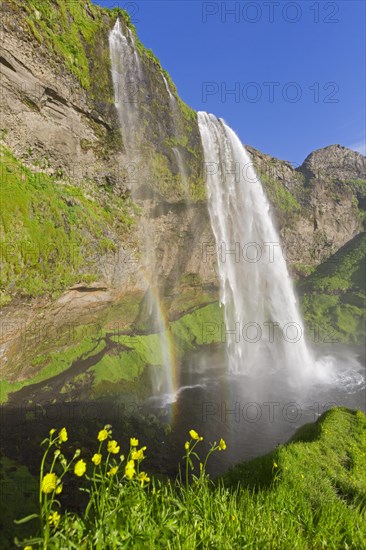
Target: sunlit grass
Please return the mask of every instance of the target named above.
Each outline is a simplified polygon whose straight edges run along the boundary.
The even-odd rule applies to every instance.
[[[149,474],[145,466],[146,449],[136,438],[129,439],[128,453],[123,457],[119,443],[113,439],[111,426],[107,426],[96,435],[96,445],[88,455],[64,445],[68,437],[65,429],[54,431],[43,442],[46,449],[40,472],[39,506],[40,512],[28,519],[41,523],[34,537],[22,543],[23,547],[42,548],[147,548],[190,549],[194,548],[309,549],[323,548],[360,550],[365,548],[366,516],[366,418],[364,413],[334,408],[322,416],[317,423],[302,427],[291,442],[262,457],[235,467],[222,479],[213,482],[204,471],[210,453],[226,451],[225,441],[213,442],[207,459],[200,459],[199,448],[202,437],[195,430],[191,430],[184,449],[184,467],[176,480],[161,480]],[[65,491],[71,477],[85,497],[80,513],[71,512],[58,504],[58,496]]]

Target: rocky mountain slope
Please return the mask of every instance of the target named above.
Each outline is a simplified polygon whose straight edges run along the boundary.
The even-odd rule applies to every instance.
[[[98,380],[101,394],[120,381],[126,388],[133,378],[143,373],[145,366],[161,362],[155,352],[146,350],[145,342],[147,321],[146,292],[150,282],[147,273],[154,273],[154,283],[166,326],[171,325],[180,351],[202,342],[202,324],[206,318],[220,319],[215,254],[202,253],[214,244],[206,203],[202,148],[195,112],[181,101],[173,83],[153,54],[140,43],[125,11],[101,9],[88,1],[7,0],[1,21],[0,71],[1,75],[1,174],[3,190],[1,276],[1,370],[3,398],[25,384],[37,384],[70,369],[70,375],[63,378],[60,387],[65,396],[84,391],[87,397]],[[337,144],[311,153],[299,168],[247,147],[266,188],[293,273],[302,277],[362,231],[366,201],[366,158]],[[118,123],[109,56],[108,35],[118,16],[125,31],[134,35],[143,69],[137,90],[142,129],[140,162],[128,156]],[[176,150],[187,166],[188,194],[182,187]],[[70,367],[81,357],[91,360],[77,374]],[[148,247],[143,219],[151,220],[152,235]],[[126,353],[133,357],[122,372],[116,371]],[[132,199],[131,186],[139,189]],[[135,341],[121,340],[121,333]],[[174,97],[174,110],[167,86]],[[157,252],[150,257],[151,247]]]

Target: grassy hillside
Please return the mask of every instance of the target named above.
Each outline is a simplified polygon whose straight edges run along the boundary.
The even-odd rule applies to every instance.
[[[15,296],[35,296],[49,294],[55,297],[72,284],[80,282],[89,282],[96,279],[98,272],[98,262],[104,253],[116,250],[118,240],[122,239],[132,225],[134,212],[131,202],[104,192],[91,182],[85,182],[85,189],[78,188],[55,177],[48,176],[42,171],[33,172],[13,156],[8,149],[0,145],[1,214],[0,225],[1,257],[0,302],[3,306]]]
[[[304,316],[310,330],[320,342],[329,343],[336,342],[361,344],[365,337],[365,319],[364,315],[366,303],[366,234],[362,233],[349,242],[325,262],[316,268],[317,269],[298,286],[302,299],[302,305]]]
[[[73,462],[65,470],[62,492],[67,501],[67,490],[88,487],[93,493],[89,505],[79,503],[79,511],[67,513],[66,508],[52,508],[54,501],[50,494],[43,495],[42,514],[57,509],[60,515],[52,521],[54,527],[37,532],[37,518],[32,519],[34,538],[22,544],[32,544],[34,550],[40,548],[48,537],[48,548],[68,548],[97,549],[112,548],[189,550],[195,548],[294,550],[339,549],[361,550],[366,548],[364,534],[366,530],[366,417],[364,413],[338,408],[327,412],[316,423],[303,426],[288,444],[282,445],[267,455],[239,465],[213,484],[204,473],[204,468],[186,485],[185,467],[182,473],[182,481],[161,481],[140,471],[148,469],[148,458],[142,462],[143,450],[125,467],[135,452],[132,445],[127,458],[106,452],[106,442],[100,442],[101,465],[95,468],[91,462],[92,448],[89,453],[84,450],[74,460],[85,460],[86,474],[83,466],[76,476]],[[186,454],[198,465],[194,452],[199,452],[200,445],[199,436],[193,431],[187,437]],[[56,431],[50,448],[60,446],[64,455],[60,455],[60,462],[72,459],[74,446],[60,442]],[[225,442],[213,445],[215,451],[225,452]],[[59,475],[58,460],[50,468]],[[123,449],[129,444],[121,441],[112,445],[122,444]],[[94,490],[88,481],[90,475],[94,482]],[[45,462],[49,472],[51,458]],[[106,473],[111,466],[115,469]]]

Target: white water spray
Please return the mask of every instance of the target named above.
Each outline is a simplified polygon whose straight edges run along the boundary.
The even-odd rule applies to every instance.
[[[116,106],[120,121],[125,150],[131,155],[136,155],[136,151],[138,144],[139,132],[141,128],[139,103],[141,99],[141,95],[143,79],[143,70],[132,32],[127,27],[127,36],[124,35],[122,25],[118,18],[116,23],[109,36],[109,45]]]
[[[169,97],[169,101],[172,109],[175,110],[176,108],[176,100],[169,87],[168,83],[164,74],[162,72],[161,74],[162,78],[165,85],[165,87]]]
[[[220,298],[225,310],[225,326],[222,336],[226,338],[230,371],[257,375],[270,369],[276,371],[284,369],[290,374],[289,378],[299,379],[299,375],[307,375],[314,370],[314,360],[305,340],[303,323],[297,306],[295,293],[280,246],[280,240],[270,215],[270,207],[249,157],[238,137],[222,120],[203,112],[198,112],[198,121],[204,150],[209,212],[218,251],[218,267],[220,283]]]

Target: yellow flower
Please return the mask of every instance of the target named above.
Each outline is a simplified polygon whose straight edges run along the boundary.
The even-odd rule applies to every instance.
[[[59,438],[61,442],[66,442],[68,440],[68,436],[67,431],[65,427],[64,427],[60,430],[59,434]]]
[[[56,511],[49,515],[49,523],[55,526],[56,528],[59,522],[61,517],[59,513]]]
[[[103,441],[107,439],[109,434],[108,435],[108,431],[105,429],[101,430],[100,430],[98,434],[97,439],[102,442]]]
[[[146,450],[146,447],[144,447],[138,450],[133,450],[131,454],[132,461],[133,460],[142,460],[145,458],[144,454],[144,450]]]
[[[200,437],[196,431],[192,429],[192,430],[189,431],[189,436],[190,434],[191,438],[195,440],[199,440],[200,438]]]
[[[107,473],[108,476],[112,476],[116,474],[118,470],[118,466],[114,466],[116,467],[112,467]]]
[[[86,465],[85,461],[81,459],[76,463],[74,468],[74,472],[78,477],[82,477],[84,474],[86,470]]]
[[[141,472],[140,474],[139,472],[138,478],[141,484],[141,487],[143,487],[145,482],[147,483],[151,480],[150,479],[145,472]]]
[[[55,492],[56,494],[60,494],[62,492],[63,488],[63,486],[61,482],[56,488]]]
[[[101,463],[102,457],[102,455],[98,453],[95,453],[91,459],[93,463],[97,466]]]
[[[219,448],[220,452],[222,450],[226,450],[227,446],[224,440],[221,437],[219,444]]]
[[[52,428],[49,433],[49,435],[53,436],[52,435],[56,432],[56,429],[54,428]]]
[[[134,438],[131,438],[130,441],[130,446],[133,447],[137,447],[139,443],[138,439]]]
[[[125,475],[130,479],[132,479],[136,472],[135,469],[134,460],[130,460],[127,464],[125,468]]]
[[[278,464],[275,462],[273,462],[273,466],[274,468],[278,468]]]
[[[235,521],[236,520],[236,516],[234,515],[232,515],[232,521]]]
[[[118,454],[120,450],[120,445],[119,447],[117,441],[113,440],[112,440],[108,442],[107,448],[108,452],[114,454]]]
[[[189,448],[189,442],[185,442],[185,449],[188,450]]]
[[[33,548],[34,547],[27,545],[29,546],[24,547],[24,549],[22,550],[32,550]]]
[[[47,473],[43,478],[41,485],[41,490],[42,492],[47,494],[52,492],[56,489],[57,481],[57,477],[55,473]]]

